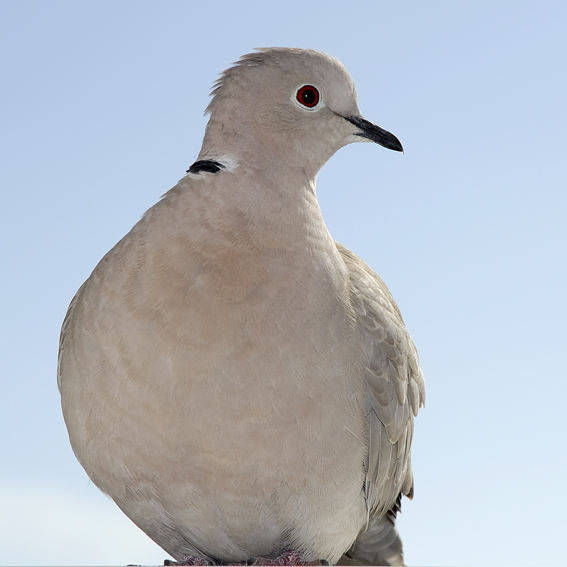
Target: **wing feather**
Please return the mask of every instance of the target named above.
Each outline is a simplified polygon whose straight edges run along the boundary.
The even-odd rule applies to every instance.
[[[375,517],[384,515],[395,506],[401,492],[411,497],[413,491],[410,450],[413,434],[413,419],[426,398],[423,378],[416,349],[405,326],[399,310],[384,282],[361,260],[347,249],[336,244],[349,271],[351,294],[351,306],[359,331],[364,357],[368,407],[368,453],[365,490],[369,516]]]

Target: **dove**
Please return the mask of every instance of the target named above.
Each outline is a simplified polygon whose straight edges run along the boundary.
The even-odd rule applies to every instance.
[[[335,242],[324,221],[316,194],[316,173],[338,149],[353,142],[372,142],[400,153],[402,146],[397,137],[360,116],[354,82],[339,60],[317,51],[287,48],[264,48],[244,56],[219,76],[207,111],[210,115],[199,155],[184,175],[101,260],[72,300],[62,326],[57,376],[63,413],[73,451],[90,478],[139,527],[178,562],[190,565],[245,564],[403,564],[402,543],[394,524],[402,496],[413,497],[413,479],[410,454],[415,417],[426,396],[417,353],[393,297],[380,277],[350,250]]]

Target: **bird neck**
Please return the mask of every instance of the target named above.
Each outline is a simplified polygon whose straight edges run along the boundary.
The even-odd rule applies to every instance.
[[[316,175],[331,154],[320,159],[314,157],[310,151],[302,145],[302,141],[293,139],[274,128],[267,128],[265,124],[260,125],[256,122],[248,122],[244,119],[240,120],[236,119],[229,120],[215,117],[211,117],[207,125],[201,150],[199,154],[199,160],[213,160],[220,159],[224,156],[231,156],[237,163],[244,163],[258,172],[269,171],[272,178],[279,179],[278,183],[312,183],[314,188]]]

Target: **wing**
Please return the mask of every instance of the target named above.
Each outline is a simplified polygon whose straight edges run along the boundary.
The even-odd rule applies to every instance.
[[[73,298],[70,303],[62,325],[59,342],[59,347],[57,367],[57,382],[59,390],[61,391],[62,369],[62,362],[65,345],[65,341],[69,325],[72,318],[73,311],[78,300],[80,294],[85,285],[86,281],[79,289]]]
[[[424,382],[416,349],[403,322],[400,312],[384,282],[359,258],[346,248],[336,245],[349,271],[352,309],[358,327],[364,358],[368,405],[368,454],[365,491],[369,516],[380,517],[396,507],[396,502],[401,492],[411,498],[413,491],[413,478],[411,469],[410,450],[413,432],[413,420],[425,398]]]

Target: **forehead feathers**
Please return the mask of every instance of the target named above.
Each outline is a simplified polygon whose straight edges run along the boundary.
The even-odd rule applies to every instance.
[[[263,94],[277,99],[290,96],[291,90],[304,84],[313,84],[320,89],[327,104],[338,111],[340,106],[349,105],[356,100],[356,93],[353,81],[343,65],[336,58],[316,51],[291,48],[262,48],[241,57],[234,65],[223,72],[213,86],[211,93],[212,99],[205,112],[212,113],[226,103],[231,106],[231,99],[236,99],[244,105],[258,99]]]

